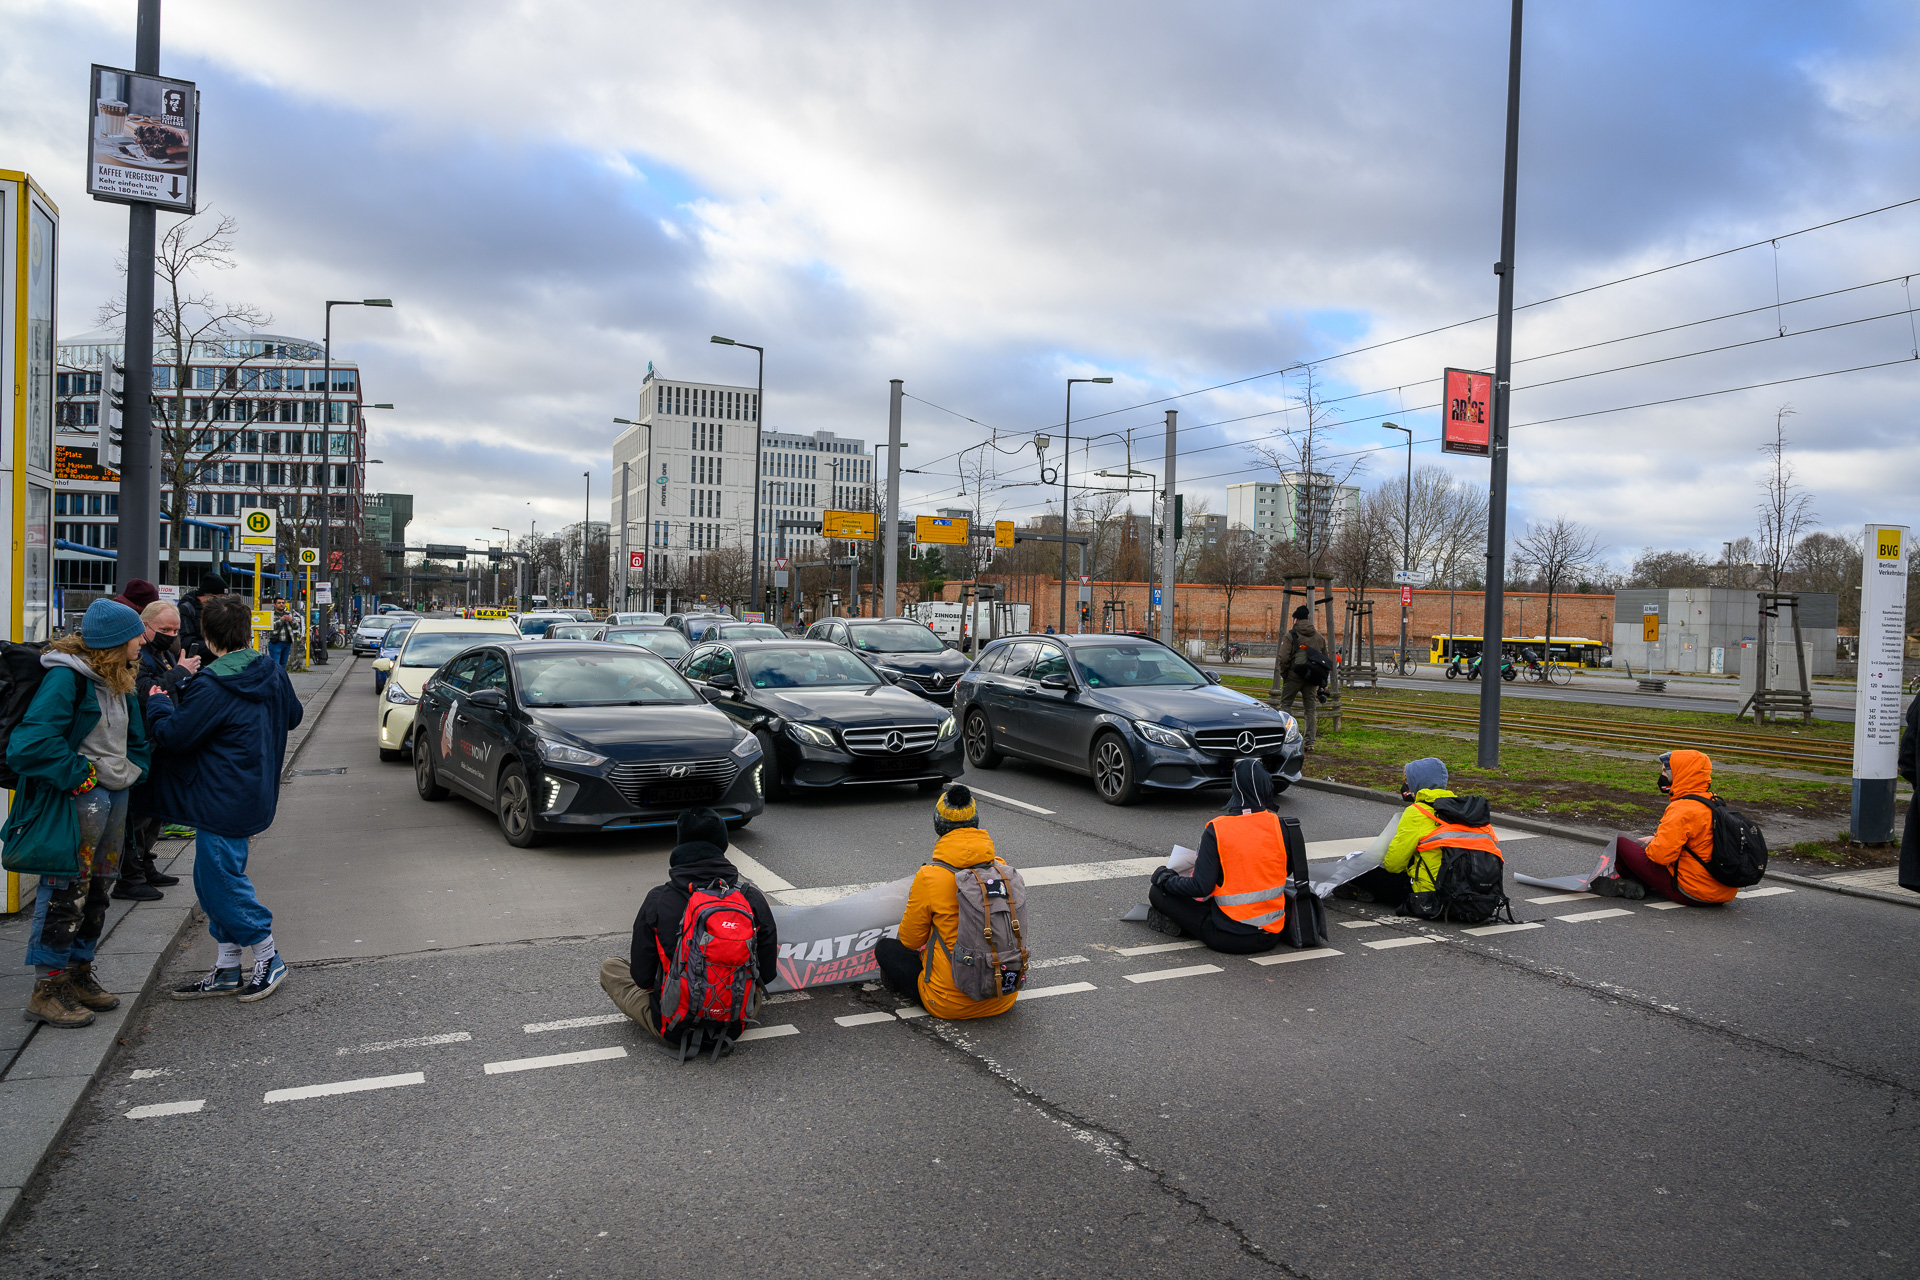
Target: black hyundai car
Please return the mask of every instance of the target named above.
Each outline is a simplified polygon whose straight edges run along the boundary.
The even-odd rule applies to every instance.
[[[897,687],[848,651],[825,642],[800,639],[719,641],[696,645],[679,668],[722,711],[757,737],[767,762],[762,778],[767,796],[910,781],[932,790],[964,773],[964,758],[954,718],[945,710]]]
[[[816,623],[807,633],[808,638],[825,640],[851,650],[876,669],[894,675],[896,685],[943,705],[952,705],[957,680],[972,664],[965,655],[946,645],[931,629],[914,620],[902,618],[879,619],[835,618]]]
[[[606,643],[508,639],[463,650],[439,669],[422,690],[415,720],[413,753],[417,790],[424,800],[442,800],[453,790],[493,810],[508,843],[524,849],[552,834],[671,827],[688,806],[710,806],[731,824],[743,825],[763,810],[760,740],[717,711],[660,656],[644,648]]]
[[[1102,799],[1117,806],[1132,803],[1143,788],[1180,792],[1229,787],[1236,760],[1256,757],[1270,773],[1277,793],[1299,779],[1304,757],[1303,741],[1292,716],[1224,686],[1158,641],[1109,635],[1029,636],[1001,639],[990,646],[961,680],[954,700],[970,764],[989,770],[1010,755],[1091,776]]]

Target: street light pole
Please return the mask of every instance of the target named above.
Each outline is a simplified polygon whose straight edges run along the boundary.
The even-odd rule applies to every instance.
[[[1109,384],[1114,380],[1110,377],[1067,378],[1066,409],[1060,464],[1062,500],[1060,614],[1060,634],[1067,634],[1067,610],[1068,547],[1067,538],[1069,532],[1070,504],[1068,479],[1070,455],[1072,385],[1079,383],[1096,383]]]
[[[1412,430],[1390,422],[1382,422],[1381,428],[1403,432],[1407,438],[1407,462],[1405,498],[1403,517],[1403,550],[1402,571],[1411,571],[1410,537],[1411,477],[1413,450],[1413,435]],[[1403,672],[1407,662],[1408,640],[1408,606],[1403,602],[1400,632],[1400,661]],[[1403,588],[1410,588],[1411,583],[1403,583]]]
[[[330,552],[331,515],[330,490],[331,460],[331,396],[333,385],[330,345],[331,310],[335,305],[357,305],[371,307],[392,308],[391,299],[364,299],[360,300],[327,300],[324,306],[323,335],[323,406],[320,437],[321,445],[321,463],[319,551],[320,576],[331,584],[332,566]],[[330,625],[321,630],[322,642],[313,660],[322,666],[328,662],[326,638],[331,632]],[[327,611],[330,616],[333,607],[330,603]]]
[[[584,589],[586,577],[585,567],[588,559],[590,534],[591,470],[583,471],[584,491],[583,518],[581,529],[580,548],[576,562],[574,599],[576,607],[582,607],[583,597],[587,594]]]
[[[883,551],[884,560],[882,601],[876,615],[883,618],[898,614],[899,486],[902,419],[903,379],[891,379],[890,384],[888,439],[889,459],[886,483],[887,503]]]
[[[715,335],[709,339],[712,344],[742,347],[756,351],[757,360],[756,391],[751,410],[754,428],[754,447],[751,558],[749,599],[757,612],[760,605],[761,558],[760,549],[760,527],[762,472],[762,443],[764,364],[764,348]]]

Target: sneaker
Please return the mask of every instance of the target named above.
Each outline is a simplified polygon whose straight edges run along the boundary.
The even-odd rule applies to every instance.
[[[154,887],[144,879],[129,879],[122,877],[116,884],[111,893],[111,898],[120,900],[151,901],[161,900],[164,896],[160,889]]]
[[[107,1011],[118,1007],[121,1003],[120,998],[104,989],[93,975],[91,962],[74,962],[67,971],[69,989],[78,1003],[93,1011]]]
[[[283,982],[287,975],[287,967],[277,952],[266,960],[256,961],[249,979],[238,995],[238,999],[243,1002],[257,1001],[266,998]]]
[[[81,1005],[73,992],[66,972],[38,979],[23,1014],[27,1020],[56,1027],[75,1028],[90,1025],[95,1019],[93,1013]]]
[[[170,997],[176,1000],[188,1000],[236,994],[242,988],[240,970],[238,966],[230,968],[216,968],[195,982],[173,989]]]
[[[1590,890],[1599,896],[1629,900],[1643,900],[1646,896],[1646,888],[1639,882],[1629,877],[1615,875],[1597,878],[1590,883]]]
[[[149,854],[140,859],[140,866],[147,884],[158,887],[169,887],[180,883],[180,877],[165,873],[158,868],[154,856]]]
[[[1183,937],[1183,930],[1178,922],[1156,909],[1149,909],[1145,923],[1150,929],[1171,937]]]
[[[161,831],[161,838],[193,838],[197,833],[196,829],[178,824],[167,824]]]

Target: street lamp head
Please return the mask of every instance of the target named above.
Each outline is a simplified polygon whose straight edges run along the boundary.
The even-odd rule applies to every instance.
[[[368,465],[384,465],[384,459],[373,458],[365,460]]]
[[[627,425],[639,425],[631,420],[618,417],[613,417],[612,422],[616,424]]]
[[[395,406],[391,403],[383,403],[366,404],[361,407],[365,409],[393,410]]]
[[[390,299],[379,298],[381,299],[368,299],[362,300],[361,305],[372,307],[390,308],[394,305]]]
[[[732,345],[737,345],[735,340],[717,335],[713,335],[710,339],[711,344],[734,346]]]
[[[1098,384],[1110,384],[1114,381],[1112,377],[1108,376],[1089,378],[1090,382]]]
[[[1402,427],[1398,424],[1388,421],[1383,421],[1380,425],[1381,429],[1388,429],[1400,431],[1404,431],[1408,429]]]

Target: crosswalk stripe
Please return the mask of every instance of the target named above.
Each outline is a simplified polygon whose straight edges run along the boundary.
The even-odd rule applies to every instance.
[[[1376,940],[1364,943],[1370,949],[1385,950],[1424,944],[1442,942],[1442,938],[1431,935],[1414,935]]]
[[[1055,811],[1024,801],[980,789],[976,786],[970,786],[971,793],[1033,813],[1049,816],[1053,815]]]
[[[1588,892],[1579,892],[1575,893],[1566,893],[1526,899],[1529,904],[1556,904],[1597,898],[1599,895]]]
[[[618,1023],[629,1020],[624,1013],[616,1013],[578,1017],[539,1023],[523,1024],[523,1033],[536,1033]]]
[[[1195,940],[1182,940],[1171,942],[1138,946],[1118,949],[1115,954],[1125,957],[1134,957],[1199,947],[1205,944]]]
[[[1182,977],[1224,972],[1220,966],[1208,964],[1162,970],[1139,974],[1130,974],[1124,975],[1129,982],[1138,983],[1152,982]]]
[[[1611,908],[1602,910],[1591,911],[1557,916],[1556,919],[1567,922],[1585,922],[1633,915],[1632,911],[1622,908]]]
[[[264,1104],[315,1098],[424,1084],[425,1078],[423,1071],[335,1082],[326,1084],[279,1089],[267,1092],[262,1100]]]
[[[1381,927],[1381,922],[1374,920],[1360,920],[1356,921],[1344,921],[1340,923],[1342,927],[1350,929],[1360,929],[1374,927]]]
[[[198,1112],[204,1108],[206,1099],[192,1100],[143,1105],[134,1107],[124,1113],[126,1119],[138,1120]]]
[[[1111,879],[1123,879],[1148,876],[1158,867],[1164,865],[1166,859],[1158,857],[1146,857],[1077,864],[1069,864],[1021,868],[1022,877],[1028,886],[1074,883]]]
[[[1323,958],[1337,957],[1344,953],[1327,946],[1303,950],[1252,956],[1248,958],[1255,964],[1266,966]]]
[[[451,1043],[467,1042],[472,1038],[470,1033],[463,1031],[365,1044],[352,1048],[341,1047],[336,1050],[336,1056],[381,1052],[395,1049],[425,1047]]]
[[[1736,896],[1743,899],[1765,897],[1795,892],[1794,890],[1783,886],[1768,886],[1738,890]]]
[[[737,870],[764,892],[790,890],[796,887],[755,859],[743,853],[736,846],[728,849],[728,860],[732,862]]]
[[[1667,901],[1648,901],[1643,904],[1647,909],[1662,911],[1678,909],[1684,904]]]
[[[882,1011],[870,1012],[836,1017],[834,1020],[839,1026],[848,1028],[894,1021],[894,1014]]]
[[[927,1012],[923,1007],[915,1005],[902,1008],[894,1011],[895,1017],[902,1021],[910,1020],[922,1017],[929,1016]]]
[[[1026,1001],[1054,996],[1097,990],[1095,984],[1083,981],[1038,988],[1024,989],[1019,994],[1018,1001]]]
[[[735,1038],[736,1042],[777,1038],[799,1034],[799,1028],[792,1024],[781,1024],[777,1025],[749,1028]]]
[[[1463,934],[1479,937],[1543,928],[1543,924],[1537,921],[1508,923],[1464,929]]]
[[[627,1049],[622,1046],[610,1046],[596,1049],[494,1062],[483,1064],[484,1074],[504,1074],[628,1057]]]

